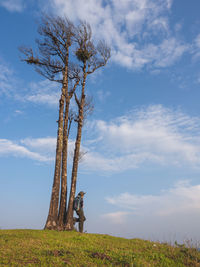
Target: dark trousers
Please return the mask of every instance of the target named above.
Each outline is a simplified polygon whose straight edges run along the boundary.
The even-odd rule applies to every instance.
[[[80,211],[76,211],[76,212],[79,217],[76,221],[79,222],[79,232],[83,233],[81,232],[83,232],[83,228],[84,222],[86,219],[86,217],[84,215],[83,209],[78,210]]]

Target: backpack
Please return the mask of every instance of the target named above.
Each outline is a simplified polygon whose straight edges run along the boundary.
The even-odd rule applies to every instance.
[[[80,208],[81,197],[80,196],[76,196],[78,197],[75,197],[73,204],[73,209],[76,211],[78,211]]]

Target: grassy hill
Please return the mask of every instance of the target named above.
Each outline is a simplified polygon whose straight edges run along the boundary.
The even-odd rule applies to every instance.
[[[0,230],[0,266],[86,266],[171,266],[200,266],[200,253],[194,248],[187,248],[183,245],[171,246],[167,244],[163,244],[137,239],[126,239],[114,237],[106,235],[90,234],[81,234],[77,232],[62,232],[42,230]]]

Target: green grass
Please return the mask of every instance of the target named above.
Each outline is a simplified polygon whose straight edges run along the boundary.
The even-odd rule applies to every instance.
[[[0,230],[0,266],[76,266],[160,266],[178,267],[181,266],[200,266],[200,253],[194,248],[187,248],[183,245],[171,246],[168,244],[164,244],[136,239],[126,239],[114,237],[106,235],[90,234],[81,234],[75,231],[69,232],[62,232],[43,230]]]

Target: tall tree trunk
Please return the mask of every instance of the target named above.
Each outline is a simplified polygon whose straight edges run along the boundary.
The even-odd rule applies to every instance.
[[[68,126],[68,121],[69,105],[68,86],[68,76],[69,50],[69,46],[67,46],[66,60],[65,65],[65,85],[64,83],[65,89],[65,102],[66,100],[65,109],[64,120],[63,135],[63,139],[62,158],[62,163],[61,182],[61,191],[60,202],[58,218],[58,229],[61,230],[63,229],[64,221],[64,217],[66,214],[66,208],[67,188],[67,160],[68,140],[67,132]],[[69,44],[69,39],[68,42]]]
[[[56,158],[55,163],[54,180],[52,190],[50,205],[49,212],[46,223],[44,228],[47,229],[57,229],[58,217],[59,198],[60,190],[60,183],[61,163],[62,158],[63,138],[63,116],[65,100],[66,93],[66,89],[68,85],[68,56],[67,58],[64,74],[63,77],[63,81],[62,94],[59,103],[59,113],[58,128],[57,137]]]
[[[67,162],[68,144],[68,134],[67,136],[68,130],[68,123],[69,105],[69,98],[67,95],[66,97],[65,116],[64,121],[63,138],[63,142],[62,161],[62,165],[61,184],[61,192],[60,203],[58,219],[58,226],[59,230],[63,230],[64,228],[64,221],[66,218],[66,212],[67,188]]]
[[[79,159],[80,149],[82,133],[83,122],[84,114],[85,93],[85,84],[87,75],[86,70],[86,64],[84,64],[83,73],[83,79],[81,96],[81,100],[79,108],[78,124],[77,135],[75,145],[73,161],[72,174],[71,181],[71,185],[70,194],[67,212],[66,224],[65,229],[68,230],[73,230],[73,203],[75,196],[76,190],[77,176]]]
[[[58,207],[59,200],[60,184],[60,179],[61,161],[62,153],[63,133],[63,121],[64,101],[65,97],[63,92],[64,90],[63,88],[61,97],[59,103],[59,117],[58,124],[57,139],[56,156],[55,165],[54,178],[52,190],[49,212],[45,226],[45,229],[56,229],[57,225]]]

